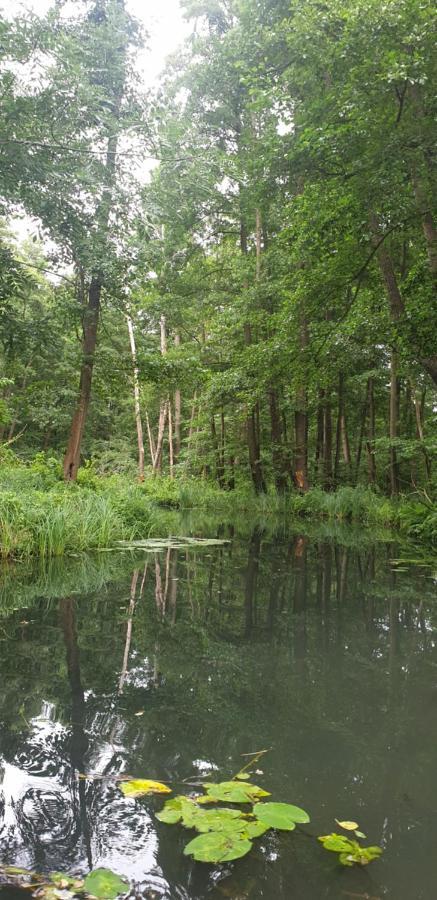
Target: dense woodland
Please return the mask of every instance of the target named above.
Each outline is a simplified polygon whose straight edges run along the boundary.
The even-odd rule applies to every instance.
[[[136,60],[147,48],[147,38],[120,0],[57,1],[45,17],[28,15],[1,20],[0,119],[0,435],[3,451],[29,459],[38,451],[63,460],[64,479],[74,481],[86,461],[98,474],[200,476],[228,492],[251,481],[257,493],[368,484],[389,495],[412,494],[431,504],[436,420],[437,346],[436,94],[435,5],[428,0],[187,0],[182,4],[193,30],[182,48],[170,60],[157,88],[142,83]],[[32,236],[19,244],[12,231],[17,216],[31,217]]]

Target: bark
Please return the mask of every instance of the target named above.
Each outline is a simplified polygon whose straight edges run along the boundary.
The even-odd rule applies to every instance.
[[[141,417],[140,394],[139,372],[136,360],[136,349],[133,323],[131,317],[127,314],[127,321],[130,343],[133,366],[134,390],[134,406],[137,435],[138,453],[138,464],[139,480],[144,482],[144,442],[142,421]]]
[[[403,300],[398,284],[395,271],[391,257],[384,242],[381,242],[381,235],[378,221],[376,215],[372,212],[370,216],[370,225],[372,233],[372,244],[375,249],[389,304],[392,321],[399,327],[402,318],[405,312],[405,308]],[[437,354],[425,357],[418,351],[417,347],[413,346],[413,351],[416,357],[436,385],[437,385]]]
[[[315,470],[318,476],[320,473],[321,462],[323,457],[323,391],[319,389],[319,400],[317,410],[317,428],[316,437],[315,460]]]
[[[215,459],[215,468],[217,481],[221,489],[224,489],[225,485],[224,478],[224,468],[222,460],[221,446],[219,444],[215,420],[215,415],[212,415],[210,421],[211,436]]]
[[[160,401],[160,407],[158,425],[158,434],[156,443],[155,458],[153,464],[153,472],[161,472],[162,466],[163,444],[165,429],[169,407],[168,399]],[[163,314],[160,319],[160,349],[163,356],[167,353],[167,349],[166,319]]]
[[[82,361],[79,388],[79,397],[71,425],[70,434],[64,461],[64,480],[69,481],[75,481],[80,464],[81,445],[90,403],[95,352],[96,348],[102,289],[102,279],[97,276],[92,278],[89,288],[87,306],[84,317],[83,328]]]
[[[328,491],[332,490],[333,484],[332,451],[332,416],[330,398],[329,392],[323,391],[324,400],[323,411],[323,443],[322,447],[323,467],[323,484],[324,490]]]
[[[365,434],[368,406],[368,388],[366,391],[366,397],[362,406],[360,430],[355,461],[355,479],[354,477],[355,485],[358,481],[359,475],[363,443]]]
[[[416,433],[417,437],[423,444],[424,438],[423,420],[425,391],[423,391],[420,401],[415,390],[413,390],[413,401],[416,424]],[[431,464],[428,453],[425,446],[423,445],[422,450],[424,458],[427,480],[429,481],[431,477]]]
[[[374,447],[375,433],[375,411],[373,378],[368,378],[368,404],[369,416],[367,448],[368,458],[368,479],[370,484],[376,484],[376,464]]]
[[[307,395],[306,385],[303,382],[298,388],[296,394],[295,427],[294,470],[294,482],[299,491],[305,492],[309,489],[308,470],[308,428]],[[300,326],[299,340],[300,346],[300,351],[304,354],[308,344],[309,338],[306,318],[302,315]]]
[[[176,388],[174,396],[174,459],[175,465],[178,461],[181,449],[181,410],[182,406],[181,397],[181,392],[179,388]],[[180,347],[180,336],[177,332],[174,337],[174,343],[176,347]]]
[[[161,471],[162,467],[162,454],[164,437],[168,411],[168,402],[166,401],[161,403],[158,427],[158,435],[156,444],[155,459],[153,465],[153,471],[156,472]]]
[[[64,480],[75,482],[80,463],[81,448],[91,397],[93,370],[100,314],[103,279],[103,273],[98,268],[92,271],[88,291],[83,323],[82,358],[77,405],[72,419],[66,453],[64,459]],[[102,253],[105,248],[116,176],[116,158],[119,133],[116,131],[108,136],[103,191],[95,214],[96,236]],[[116,122],[120,117],[121,102],[124,90],[124,82],[116,87],[112,102]],[[83,276],[79,295],[84,293]],[[126,44],[123,49],[126,53]],[[122,0],[118,1],[123,6]]]
[[[169,399],[168,404],[168,431],[169,453],[169,466],[170,478],[173,479],[174,475],[174,460],[173,437],[173,429],[172,414],[171,403]]]
[[[276,489],[281,494],[286,490],[288,479],[286,461],[284,457],[284,450],[282,424],[279,407],[277,391],[272,386],[269,391],[269,402],[271,429],[272,459]]]
[[[351,457],[349,441],[346,423],[344,391],[344,375],[340,371],[338,382],[338,406],[336,436],[336,444],[334,470],[334,482],[337,486],[339,478],[340,456],[342,452],[344,461],[348,467],[351,475]]]
[[[156,449],[154,440],[150,425],[149,416],[146,410],[146,421],[147,429],[149,444],[149,448],[152,466],[153,467],[155,462],[156,454]]]
[[[392,351],[391,357],[390,376],[390,403],[389,430],[390,442],[394,441],[398,437],[399,427],[399,392],[398,363],[396,351]],[[390,491],[392,496],[396,496],[399,492],[399,468],[395,446],[390,446]]]

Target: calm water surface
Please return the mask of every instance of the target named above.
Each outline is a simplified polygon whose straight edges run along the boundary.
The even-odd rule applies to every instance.
[[[60,562],[46,570],[3,569],[0,580],[0,860],[42,872],[57,870],[81,873],[105,865],[131,878],[137,896],[149,898],[231,898],[371,900],[431,900],[437,896],[437,613],[435,585],[430,568],[391,563],[400,552],[396,545],[370,544],[369,533],[346,533],[346,542],[298,536],[275,538],[256,530],[248,539],[233,539],[226,546],[140,555],[102,554],[99,558]],[[165,780],[188,792],[182,781],[231,776],[241,767],[242,754],[271,747],[255,780],[273,792],[273,799],[293,802],[309,810],[312,824],[293,834],[270,833],[257,841],[253,853],[236,863],[213,867],[192,862],[181,854],[191,834],[159,823],[153,815],[163,804],[157,797],[130,801],[122,796],[113,778],[122,773]],[[384,857],[367,869],[342,869],[312,836],[336,830],[335,817],[357,820],[370,841],[384,846]],[[84,772],[108,776],[91,781],[77,779]],[[9,887],[0,896],[13,897]]]

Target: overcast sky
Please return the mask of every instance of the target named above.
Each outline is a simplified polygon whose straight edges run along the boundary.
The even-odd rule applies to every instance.
[[[144,25],[149,35],[148,45],[138,59],[138,70],[143,73],[145,85],[150,86],[158,81],[160,73],[164,67],[167,56],[175,51],[183,41],[188,32],[188,26],[182,16],[179,0],[126,0],[126,6]],[[0,0],[0,14],[12,17],[30,10],[38,14],[44,14],[52,4],[52,0]],[[11,226],[19,241],[35,231],[35,222],[26,216],[20,216],[11,220]],[[154,165],[151,161],[145,161],[142,167],[143,177],[147,179],[147,174]]]
[[[189,28],[182,17],[179,0],[126,0],[126,6],[145,26],[150,36],[148,50],[140,55],[139,66],[145,77],[145,81],[149,84],[156,80],[165,63],[166,57],[175,50],[182,42]],[[17,15],[28,10],[43,14],[52,4],[47,0],[0,0],[0,12],[8,16]]]

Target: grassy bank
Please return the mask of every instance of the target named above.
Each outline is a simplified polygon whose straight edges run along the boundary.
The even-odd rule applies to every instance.
[[[334,493],[326,493],[316,488],[303,495],[297,493],[281,496],[273,492],[256,498],[249,487],[233,492],[223,492],[211,484],[198,480],[171,481],[165,478],[149,478],[141,485],[121,475],[98,477],[90,467],[82,469],[77,484],[63,484],[58,461],[40,454],[32,462],[25,464],[11,454],[0,464],[0,554],[3,558],[52,557],[111,547],[116,541],[172,534],[180,527],[177,512],[193,511],[192,526],[199,529],[211,519],[214,524],[244,519],[249,526],[268,520],[279,519],[287,521],[298,519],[361,523],[368,526],[393,529],[428,546],[437,543],[437,507],[406,496],[394,502],[363,487],[342,487]]]

